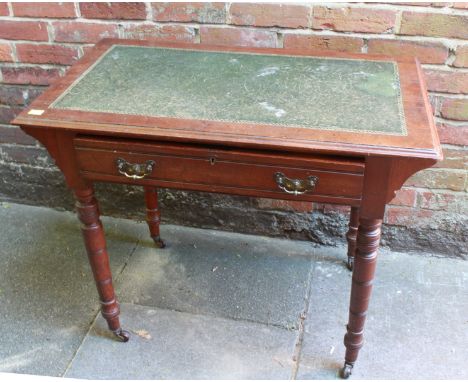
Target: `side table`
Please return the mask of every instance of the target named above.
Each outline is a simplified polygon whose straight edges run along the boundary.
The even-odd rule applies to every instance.
[[[67,184],[76,196],[76,205],[86,247],[101,302],[101,309],[110,329],[124,342],[130,338],[119,322],[119,305],[115,297],[104,234],[97,201],[93,191],[93,182],[111,182],[140,185],[145,188],[148,226],[157,247],[165,246],[159,235],[160,214],[156,192],[159,187],[301,201],[351,205],[350,227],[348,233],[348,266],[353,272],[347,331],[344,340],[346,351],[342,377],[349,377],[363,343],[363,330],[370,298],[385,207],[409,176],[440,161],[442,154],[420,66],[416,59],[356,54],[305,51],[301,50],[228,47],[107,39],[100,42],[61,79],[46,91],[13,121],[45,146],[65,176]]]

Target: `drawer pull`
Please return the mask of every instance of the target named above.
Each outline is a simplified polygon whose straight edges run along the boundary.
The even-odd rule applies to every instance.
[[[313,190],[318,182],[318,177],[314,176],[310,176],[305,179],[291,179],[287,177],[281,172],[277,172],[274,176],[276,182],[279,188],[287,193],[296,195],[303,194],[309,191]]]
[[[116,162],[119,173],[129,178],[136,179],[141,179],[152,173],[155,162],[150,160],[143,164],[133,164],[121,158],[117,158]]]

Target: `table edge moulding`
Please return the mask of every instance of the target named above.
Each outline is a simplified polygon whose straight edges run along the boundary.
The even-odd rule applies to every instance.
[[[347,331],[344,340],[346,348],[345,362],[341,372],[342,377],[349,378],[363,342],[363,330],[372,287],[385,207],[410,176],[442,159],[442,153],[429,102],[420,64],[415,58],[291,49],[237,47],[152,41],[103,39],[66,73],[12,121],[44,145],[64,175],[67,185],[73,190],[86,248],[101,302],[101,311],[112,331],[125,343],[130,335],[121,326],[119,320],[119,305],[115,296],[98,203],[94,195],[93,183],[99,181],[140,185],[144,187],[150,234],[158,248],[165,247],[159,232],[160,213],[156,191],[159,187],[291,200],[351,205],[351,216],[347,235],[348,247],[347,266],[353,271]],[[386,62],[394,63],[398,80],[403,128],[400,135],[382,132],[338,130],[275,124],[246,120],[240,121],[171,116],[144,115],[55,108],[64,94],[90,72],[94,64],[114,46],[151,47],[205,53],[208,58],[214,52],[228,52],[242,55],[257,55],[263,59],[270,57],[306,57],[323,59]],[[371,118],[380,117],[370,110]]]

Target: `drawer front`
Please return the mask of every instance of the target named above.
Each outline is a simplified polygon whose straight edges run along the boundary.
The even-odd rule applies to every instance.
[[[313,158],[247,151],[226,150],[157,143],[126,142],[80,138],[75,140],[75,145],[78,163],[83,176],[90,179],[140,184],[154,184],[164,187],[229,193],[291,199],[314,200],[324,197],[360,199],[361,195],[364,165],[359,161]]]

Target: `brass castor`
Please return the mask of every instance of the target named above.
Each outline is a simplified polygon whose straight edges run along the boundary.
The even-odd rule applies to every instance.
[[[349,255],[346,263],[347,268],[351,271],[353,270],[354,264],[354,257],[349,257]]]
[[[130,338],[130,336],[129,332],[120,328],[120,329],[117,330],[113,332],[116,337],[122,342],[128,342]]]
[[[352,373],[353,365],[348,363],[345,363],[343,367],[340,371],[340,377],[344,379],[348,379],[349,377]]]
[[[155,236],[153,237],[152,237],[156,247],[159,248],[165,248],[166,246],[165,242],[159,237],[161,236]]]

